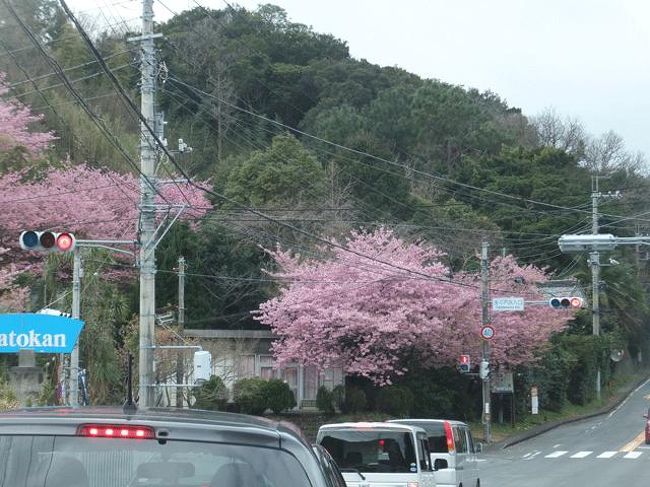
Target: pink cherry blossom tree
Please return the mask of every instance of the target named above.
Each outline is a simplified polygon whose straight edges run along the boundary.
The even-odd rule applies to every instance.
[[[379,384],[389,384],[392,378],[406,373],[405,357],[416,358],[425,366],[454,365],[460,353],[468,353],[478,361],[481,348],[480,330],[481,326],[480,279],[476,274],[462,273],[452,276],[450,270],[441,262],[443,254],[425,243],[407,243],[383,227],[375,232],[355,232],[344,244],[356,254],[338,248],[324,249],[332,257],[321,260],[306,258],[279,249],[271,253],[280,269],[271,274],[284,283],[278,296],[262,304],[256,318],[268,325],[279,338],[274,345],[275,356],[280,365],[292,361],[325,367],[341,363],[347,373],[368,377]],[[562,330],[572,315],[567,312],[550,311],[542,307],[528,307],[525,312],[495,315],[493,323],[497,333],[493,341],[493,364],[511,366],[532,361],[554,332]],[[535,284],[547,279],[544,272],[531,266],[519,266],[513,257],[495,259],[491,265],[493,295],[510,295],[525,296],[527,300],[541,300],[542,296]]]
[[[45,132],[31,131],[30,127],[34,124],[41,121],[44,116],[32,114],[31,109],[14,98],[7,97],[8,90],[5,80],[5,75],[0,72],[0,151],[7,151],[19,146],[24,148],[29,156],[34,157],[40,155],[55,138],[53,132]]]

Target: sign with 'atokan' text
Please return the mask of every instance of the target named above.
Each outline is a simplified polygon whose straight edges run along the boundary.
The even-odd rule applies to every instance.
[[[37,353],[71,353],[82,329],[84,324],[82,320],[59,316],[27,313],[23,314],[0,314],[0,353],[16,353],[21,350],[31,350]]]

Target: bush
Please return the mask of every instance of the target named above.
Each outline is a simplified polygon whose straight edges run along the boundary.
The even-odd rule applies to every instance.
[[[278,379],[271,379],[264,385],[266,400],[267,400],[266,404],[276,415],[297,405],[296,404],[295,397],[288,384],[282,380]]]
[[[333,403],[335,408],[342,412],[345,408],[345,400],[346,396],[345,391],[345,386],[341,385],[336,385],[331,392]]]
[[[20,406],[15,393],[11,387],[5,382],[0,382],[0,411],[16,409]]]
[[[367,408],[367,401],[365,392],[361,389],[357,387],[348,387],[345,391],[345,398],[343,412],[347,414],[352,413],[364,412]]]
[[[404,386],[393,385],[380,389],[377,395],[377,401],[376,406],[378,411],[386,413],[394,416],[401,417],[410,415],[411,410],[415,402],[415,398],[411,390]]]
[[[193,390],[193,394],[195,401],[192,407],[196,409],[200,409],[221,411],[225,410],[227,402],[227,389],[221,378],[217,376],[211,376],[208,381]]]
[[[268,398],[266,392],[267,381],[260,378],[245,378],[237,381],[233,387],[233,397],[235,402],[239,404],[242,414],[262,415],[269,407]]]
[[[334,396],[332,392],[328,390],[325,386],[320,386],[317,392],[316,400],[316,404],[318,409],[325,414],[331,415],[335,413]]]

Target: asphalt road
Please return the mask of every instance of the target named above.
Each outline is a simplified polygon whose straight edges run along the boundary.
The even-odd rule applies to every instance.
[[[616,486],[645,487],[650,486],[650,445],[645,444],[643,415],[650,405],[650,379],[632,393],[617,409],[610,414],[560,427],[506,449],[488,451],[483,454],[480,465],[482,487],[554,487],[573,486],[606,487]]]

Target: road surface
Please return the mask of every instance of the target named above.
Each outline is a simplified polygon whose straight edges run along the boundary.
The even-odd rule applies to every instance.
[[[650,405],[650,379],[637,389],[615,410],[610,414],[560,427],[507,449],[489,451],[482,455],[480,466],[482,487],[555,487],[570,486],[609,487],[613,486],[650,487],[650,445],[645,444],[643,415]]]

